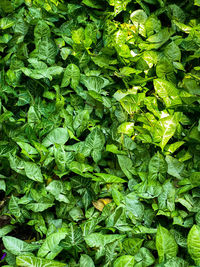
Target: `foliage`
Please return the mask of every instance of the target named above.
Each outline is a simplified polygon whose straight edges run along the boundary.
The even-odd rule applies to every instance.
[[[0,0],[0,187],[2,200],[0,204],[0,236],[6,257],[2,260],[2,266],[26,266],[35,267],[42,266],[91,267],[98,266],[111,267],[130,266],[143,267],[149,266],[180,267],[200,265],[200,118],[200,69],[199,65],[200,51],[200,1],[135,0]]]

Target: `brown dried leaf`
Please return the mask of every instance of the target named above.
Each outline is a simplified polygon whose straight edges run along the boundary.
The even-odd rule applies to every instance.
[[[96,201],[93,201],[93,205],[97,210],[102,211],[105,205],[109,204],[112,200],[112,199],[107,198],[103,198]]]

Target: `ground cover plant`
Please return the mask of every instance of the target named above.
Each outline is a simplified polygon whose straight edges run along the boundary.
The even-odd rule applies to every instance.
[[[92,267],[96,266],[109,267],[144,267],[148,266],[177,267],[200,266],[200,69],[199,61],[200,53],[200,0],[175,1],[155,0],[0,0],[0,197],[0,230],[1,266],[47,267]]]

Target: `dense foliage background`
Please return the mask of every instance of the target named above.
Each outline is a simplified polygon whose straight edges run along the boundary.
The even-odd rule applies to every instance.
[[[92,267],[96,266],[113,267],[135,267],[158,266],[183,267],[200,265],[200,70],[200,23],[199,0],[174,1],[157,0],[0,0],[0,187],[1,201],[0,230],[2,257],[1,266]]]

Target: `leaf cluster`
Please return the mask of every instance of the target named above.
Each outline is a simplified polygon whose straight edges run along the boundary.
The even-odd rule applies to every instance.
[[[1,260],[5,267],[27,266],[34,267],[44,266],[53,267],[92,267],[96,266],[109,267],[133,266],[140,267],[154,266],[161,267],[190,267],[200,265],[200,107],[200,69],[199,65],[200,51],[200,1],[145,0],[0,0],[0,7],[0,205],[0,229],[1,247],[7,256]]]

